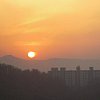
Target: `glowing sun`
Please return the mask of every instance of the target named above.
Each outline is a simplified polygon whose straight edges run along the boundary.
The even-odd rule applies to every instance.
[[[28,53],[28,57],[30,58],[34,58],[36,56],[36,52],[31,51],[29,52]]]

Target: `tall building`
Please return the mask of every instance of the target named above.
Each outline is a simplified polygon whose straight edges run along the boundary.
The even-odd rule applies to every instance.
[[[59,68],[61,69],[56,68],[52,68],[51,71],[48,71],[48,74],[54,78],[56,79],[60,79],[65,81],[67,86],[74,87],[79,87],[86,86],[88,83],[89,82],[96,78],[100,77],[100,70],[94,70],[94,68],[93,67],[89,67],[89,70],[81,70],[79,65],[78,67],[77,65],[76,70],[66,70],[66,68]]]

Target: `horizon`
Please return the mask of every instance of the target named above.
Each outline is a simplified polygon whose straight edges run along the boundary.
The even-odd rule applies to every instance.
[[[59,56],[59,58],[55,57],[43,59],[33,58],[27,58],[29,57],[25,58],[22,57],[9,54],[6,55],[0,56],[0,58],[5,57],[13,57],[25,60],[46,60],[59,59],[72,60],[100,60],[98,57],[98,59],[96,58],[70,58],[64,57],[60,58]]]
[[[21,58],[11,55],[7,55],[0,57],[0,63],[3,63],[15,66],[22,69],[29,69],[29,70],[33,69],[37,69],[42,72],[46,72],[50,70],[52,68],[61,68],[65,67],[67,70],[71,70],[76,69],[77,66],[80,66],[82,70],[86,70],[90,67],[94,67],[95,70],[100,70],[100,59],[77,59],[73,58],[75,59],[67,58],[58,58],[44,59],[40,60],[42,59],[33,59],[35,58],[31,59],[27,59]]]

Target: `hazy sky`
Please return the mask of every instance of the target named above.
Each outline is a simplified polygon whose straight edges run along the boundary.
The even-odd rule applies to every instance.
[[[28,50],[29,51],[36,51],[37,53],[37,59],[44,59],[53,57],[80,58],[100,58],[100,0],[0,0],[0,56],[2,56],[6,54],[11,54],[19,57],[26,58]]]

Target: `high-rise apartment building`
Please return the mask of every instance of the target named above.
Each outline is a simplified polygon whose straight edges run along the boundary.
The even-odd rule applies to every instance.
[[[78,67],[77,65],[76,70],[66,70],[66,68],[59,68],[61,69],[55,68],[51,68],[50,72],[49,70],[48,73],[48,74],[54,78],[55,79],[60,79],[65,81],[67,86],[74,87],[74,86],[77,87],[86,86],[88,83],[89,82],[98,77],[100,77],[100,70],[94,70],[94,68],[93,67],[89,67],[89,70],[81,70],[79,65]]]

